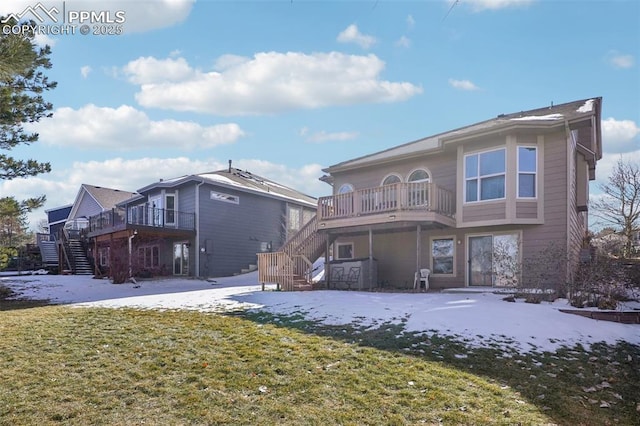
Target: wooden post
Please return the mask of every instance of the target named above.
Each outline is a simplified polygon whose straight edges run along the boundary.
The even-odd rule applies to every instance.
[[[325,280],[327,287],[327,289],[330,289],[330,279],[331,275],[330,258],[330,234],[327,233],[327,237],[325,247],[325,263],[324,267],[325,275]]]
[[[369,290],[371,291],[373,287],[373,236],[372,229],[370,226],[369,231]]]
[[[417,224],[416,241],[416,275],[414,275],[414,291],[416,288],[416,283],[419,288],[420,286],[420,280],[421,258],[421,224]]]

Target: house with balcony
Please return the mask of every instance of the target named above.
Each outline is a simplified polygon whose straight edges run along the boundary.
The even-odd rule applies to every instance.
[[[95,259],[96,273],[112,276],[117,273],[129,276],[153,276],[168,275],[198,277],[211,277],[228,276],[257,268],[257,253],[271,252],[280,248],[290,235],[297,233],[316,213],[316,199],[293,189],[247,171],[231,167],[231,161],[228,169],[167,179],[162,179],[137,190],[135,195],[116,204],[113,208],[102,211],[89,217],[88,224],[83,233],[88,242],[90,255]]]
[[[429,269],[429,288],[444,288],[512,285],[522,278],[519,265],[553,247],[559,248],[569,261],[559,273],[561,280],[569,279],[576,264],[587,233],[589,181],[595,179],[596,162],[602,157],[601,134],[601,98],[592,98],[520,112],[499,115],[488,120],[442,133],[327,167],[321,179],[332,186],[332,194],[318,199],[317,217],[279,252],[260,255],[260,279],[264,282],[278,282],[284,290],[298,290],[301,278],[307,277],[308,265],[321,255],[334,259],[326,267],[327,286],[364,289],[413,289],[420,270]]]

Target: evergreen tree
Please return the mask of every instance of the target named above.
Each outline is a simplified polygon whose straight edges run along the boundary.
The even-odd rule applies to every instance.
[[[38,133],[24,132],[23,124],[37,122],[42,118],[51,116],[52,104],[44,100],[43,93],[56,87],[56,82],[50,82],[44,74],[44,70],[51,68],[51,63],[49,57],[51,51],[49,46],[39,48],[33,43],[34,34],[25,33],[14,34],[10,31],[0,31],[0,150],[8,151],[21,144],[30,144],[38,140]],[[0,180],[10,180],[15,178],[32,176],[50,171],[50,164],[46,162],[39,162],[32,159],[24,160],[16,159],[4,153],[0,155]],[[18,24],[13,19],[2,25],[2,29]]]

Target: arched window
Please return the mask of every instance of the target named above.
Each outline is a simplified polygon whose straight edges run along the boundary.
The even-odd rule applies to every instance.
[[[430,180],[430,176],[428,172],[422,169],[420,169],[413,171],[410,175],[407,182],[429,182]]]
[[[345,184],[341,185],[338,191],[338,194],[342,194],[355,191],[352,185],[347,183],[348,184]]]
[[[400,183],[401,181],[400,177],[394,174],[391,174],[384,178],[382,185],[389,185],[397,183]]]
[[[430,182],[430,175],[425,169],[417,169],[410,174],[408,180],[409,184],[408,199],[409,197],[408,204],[413,207],[420,206],[425,206],[428,204],[429,196],[429,185],[426,183]]]
[[[395,209],[398,204],[398,186],[397,184],[401,183],[401,179],[398,175],[390,174],[383,179],[382,186],[380,190],[380,206],[384,209]]]

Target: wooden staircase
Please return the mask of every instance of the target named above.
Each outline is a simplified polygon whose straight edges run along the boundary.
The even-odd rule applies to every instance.
[[[323,233],[318,233],[318,219],[315,215],[300,231],[289,239],[278,252],[258,253],[258,262],[259,280],[263,283],[277,283],[282,291],[292,291],[311,290],[313,286],[311,279],[311,274],[313,267],[313,262],[322,256],[326,248],[327,242],[327,235]]]

